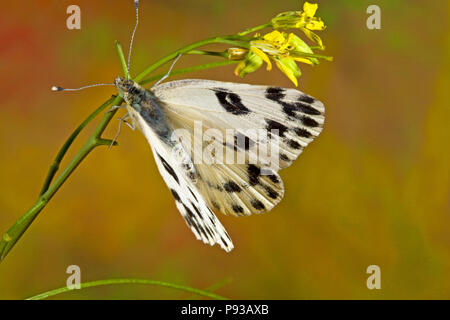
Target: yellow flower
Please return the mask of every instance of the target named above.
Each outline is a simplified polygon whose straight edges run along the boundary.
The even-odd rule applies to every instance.
[[[272,27],[275,29],[287,29],[296,28],[302,30],[308,38],[319,45],[321,49],[325,49],[324,48],[322,41],[318,35],[312,32],[312,30],[324,30],[325,26],[324,22],[318,17],[315,17],[315,14],[318,8],[318,4],[313,4],[305,2],[303,6],[303,11],[293,11],[285,12],[281,13],[275,17],[271,21]]]
[[[318,8],[318,4],[311,4],[307,2],[305,2],[303,7],[303,11],[302,16],[300,21],[298,22],[297,27],[305,27],[306,29],[313,30],[323,30],[325,29],[325,25],[323,21],[318,17],[314,17],[316,12]]]
[[[310,64],[317,64],[318,60],[314,58],[314,54],[309,46],[293,33],[290,34],[282,33],[276,30],[254,40],[250,41],[250,50],[245,60],[239,63],[235,70],[235,74],[241,77],[256,70],[265,62],[269,72],[272,68],[271,60],[273,60],[278,68],[297,86],[298,84],[297,78],[301,75],[300,69],[295,62],[300,62]]]

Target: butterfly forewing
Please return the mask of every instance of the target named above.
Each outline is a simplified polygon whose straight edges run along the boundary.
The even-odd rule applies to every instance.
[[[280,201],[284,193],[283,183],[276,170],[290,166],[302,151],[322,131],[324,120],[324,108],[321,102],[295,89],[286,89],[277,87],[242,84],[204,80],[182,80],[165,83],[154,88],[153,92],[162,102],[171,126],[188,130],[191,134],[191,139],[184,139],[184,148],[191,153],[203,153],[203,149],[197,150],[194,141],[195,122],[201,123],[204,133],[211,129],[220,131],[223,139],[207,140],[208,144],[217,152],[222,150],[222,159],[216,163],[196,163],[197,172],[204,178],[195,185],[211,207],[226,214],[245,215],[269,211]],[[227,163],[224,155],[227,151],[235,153],[233,159],[244,159],[244,161]],[[276,162],[272,161],[271,155],[261,154],[260,150],[278,150]],[[231,139],[227,139],[227,130],[233,133]],[[261,131],[266,133],[266,137],[259,135]],[[263,164],[270,164],[269,169]]]
[[[228,234],[225,229],[209,207],[184,169],[180,165],[179,161],[173,156],[172,148],[161,140],[159,136],[154,132],[141,115],[132,108],[127,109],[147,139],[152,149],[155,160],[160,173],[167,185],[175,200],[178,209],[188,225],[197,238],[207,244],[213,245],[217,243],[227,252],[233,250],[233,244]]]

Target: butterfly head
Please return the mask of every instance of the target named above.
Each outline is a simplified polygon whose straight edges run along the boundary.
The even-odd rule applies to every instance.
[[[119,76],[116,78],[114,83],[118,91],[120,97],[124,98],[126,100],[129,95],[130,94],[134,94],[140,88],[138,84],[134,81],[130,79],[123,79],[123,78]]]

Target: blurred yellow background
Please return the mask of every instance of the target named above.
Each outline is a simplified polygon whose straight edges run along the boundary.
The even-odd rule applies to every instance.
[[[285,199],[269,214],[241,218],[218,216],[233,239],[236,248],[229,255],[217,247],[209,247],[196,240],[176,209],[173,199],[156,169],[151,152],[142,134],[126,129],[122,130],[118,148],[98,148],[88,157],[64,185],[0,266],[0,299],[19,299],[65,285],[67,265],[81,266],[82,281],[119,277],[142,277],[202,288],[230,279],[217,292],[231,299],[333,299],[450,298],[449,104],[450,98],[450,9],[448,1],[424,1],[320,0],[318,14],[329,27],[320,34],[327,48],[325,54],[334,56],[335,62],[324,62],[313,68],[303,65],[299,89],[323,101],[326,107],[325,129],[290,168],[280,172],[286,187]],[[115,91],[112,87],[93,88],[77,93],[53,93],[48,89],[54,84],[71,87],[100,82],[110,82],[122,72],[114,45],[115,38],[127,48],[134,21],[133,1],[48,1],[7,1],[0,14],[0,87],[2,92],[0,127],[0,232],[6,231],[35,201],[48,168],[58,149],[73,130],[85,117]],[[132,60],[132,74],[138,73],[157,59],[182,46],[215,35],[232,34],[266,22],[277,13],[302,8],[299,0],[223,0],[157,1],[143,0]],[[186,298],[190,295],[167,289],[134,285],[121,285],[70,292],[57,298],[153,299]],[[183,76],[292,87],[288,79],[278,70],[267,71],[263,68],[242,80],[233,75],[233,66]],[[81,9],[81,30],[67,30],[66,25],[66,7],[77,3]],[[381,6],[382,30],[368,30],[366,9],[371,3]],[[381,290],[368,290],[366,268],[374,264],[381,267]],[[178,68],[215,60],[203,57],[186,57],[177,64]],[[75,143],[66,160],[71,158],[95,125],[95,120]],[[114,119],[104,136],[112,138],[118,127]]]

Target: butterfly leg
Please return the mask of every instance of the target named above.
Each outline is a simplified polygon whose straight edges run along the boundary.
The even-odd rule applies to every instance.
[[[158,85],[159,84],[169,76],[171,71],[172,71],[173,68],[176,63],[182,55],[181,52],[175,59],[172,64],[167,73],[152,86],[153,87]]]
[[[136,125],[133,119],[132,123],[130,123],[126,120],[130,118],[129,114],[127,113],[122,117],[118,119],[119,121],[118,129],[116,134],[113,139],[111,144],[109,147],[110,150],[112,146],[115,142],[120,134],[121,130],[122,123],[124,123],[130,128],[134,131],[136,129]]]
[[[117,109],[127,108],[126,107],[126,105],[115,105],[111,107],[107,112],[108,113],[113,111]]]

